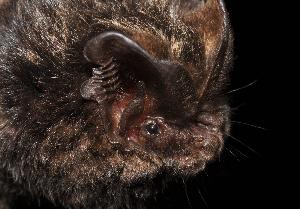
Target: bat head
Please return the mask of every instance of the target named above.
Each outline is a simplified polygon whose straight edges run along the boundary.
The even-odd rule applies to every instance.
[[[224,130],[222,116],[216,116],[216,122],[202,109],[201,98],[197,94],[197,88],[193,83],[193,79],[187,70],[179,63],[168,60],[158,60],[153,57],[137,43],[120,33],[114,32],[105,32],[89,40],[84,49],[84,55],[87,61],[95,65],[93,69],[92,77],[83,83],[81,87],[81,94],[84,99],[96,102],[102,110],[106,132],[114,145],[125,150],[141,149],[158,160],[159,165],[153,165],[170,169],[174,172],[187,173],[194,173],[204,168],[206,162],[213,158],[220,150],[222,145],[222,135],[218,135],[218,131]],[[214,127],[214,130],[205,131],[206,125]],[[214,137],[207,137],[210,133]],[[130,173],[130,178],[134,177]]]
[[[0,100],[0,159],[3,165],[0,169],[9,171],[15,180],[33,193],[41,193],[51,200],[76,207],[91,207],[98,204],[103,206],[120,205],[133,184],[141,182],[145,184],[161,174],[169,176],[186,176],[195,175],[220,154],[225,136],[229,131],[229,107],[223,93],[227,83],[232,54],[232,39],[226,11],[222,0],[188,1],[116,1],[50,1],[44,0],[31,2],[23,0],[16,3],[16,14],[1,32],[0,65],[1,69]]]

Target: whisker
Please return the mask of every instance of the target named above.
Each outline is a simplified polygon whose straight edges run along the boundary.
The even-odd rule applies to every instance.
[[[235,92],[243,90],[249,87],[250,87],[258,82],[258,80],[256,80],[246,85],[236,89],[230,91],[226,93],[225,92],[225,96],[227,94],[235,93]]]
[[[250,158],[248,156],[238,149],[232,146],[227,144],[227,147],[228,145],[231,149],[232,152],[234,150],[236,154],[239,154],[241,156],[245,157],[246,158]],[[235,157],[236,156],[238,155],[235,155]]]
[[[229,134],[225,134],[229,137],[232,138],[232,139],[240,144],[249,150],[256,155],[260,157],[261,155],[252,148],[246,144],[242,141]]]
[[[238,110],[247,105],[246,103],[241,103],[243,104],[240,104],[236,106],[230,108],[230,112],[233,113],[233,112]]]
[[[233,151],[228,148],[225,146],[224,145],[224,149],[230,153],[233,157],[233,158],[239,162],[240,162],[240,160],[237,156],[237,155],[233,153]]]
[[[200,197],[204,204],[206,208],[208,208],[208,204],[206,200],[205,199],[205,198],[202,193],[200,187],[197,191],[200,196]]]
[[[184,187],[185,193],[187,200],[187,201],[189,205],[190,209],[193,209],[191,202],[189,197],[188,192],[187,186],[185,180],[184,181],[183,177],[181,177]]]
[[[267,131],[269,130],[263,127],[251,124],[243,122],[231,120],[233,121],[230,122],[242,125],[244,125],[255,128],[266,131]]]

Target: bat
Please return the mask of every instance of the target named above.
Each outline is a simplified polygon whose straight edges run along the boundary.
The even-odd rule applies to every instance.
[[[223,146],[225,137],[230,132],[230,108],[224,92],[229,83],[229,74],[232,64],[233,38],[227,12],[222,0],[126,0],[122,1],[110,0],[19,0],[6,3],[5,9],[1,10],[0,55],[0,208],[10,209],[19,195],[46,199],[65,208],[139,208],[146,207],[144,203],[148,198],[154,196],[161,186],[176,177],[191,177],[204,170],[207,165],[219,156]]]

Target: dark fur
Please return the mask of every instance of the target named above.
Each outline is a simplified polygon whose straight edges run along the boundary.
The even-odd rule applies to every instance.
[[[222,9],[217,0],[208,0],[205,4],[192,0],[188,1],[150,0],[135,1],[57,0],[20,0],[13,3],[2,24],[0,35],[0,208],[8,208],[16,196],[30,194],[36,197],[43,197],[69,208],[140,208],[145,199],[159,190],[161,182],[169,181],[172,177],[193,175],[204,169],[206,164],[218,156],[223,144],[223,139],[230,129],[229,110],[226,98],[222,96],[227,83],[232,54],[232,39],[226,13]],[[88,40],[106,31],[116,31],[125,35],[137,43],[158,62],[165,61],[183,66],[192,80],[191,85],[197,97],[197,110],[186,124],[170,124],[167,119],[165,132],[156,141],[144,142],[140,146],[125,143],[123,138],[113,134],[104,120],[104,107],[93,101],[87,100],[80,94],[81,85],[93,76],[91,70],[95,63],[90,63],[82,54]]]

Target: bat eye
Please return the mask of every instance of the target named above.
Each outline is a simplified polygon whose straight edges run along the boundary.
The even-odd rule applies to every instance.
[[[160,132],[160,128],[158,123],[154,120],[149,120],[145,122],[144,125],[144,131],[143,131],[146,135],[151,136],[155,136],[159,134]]]

